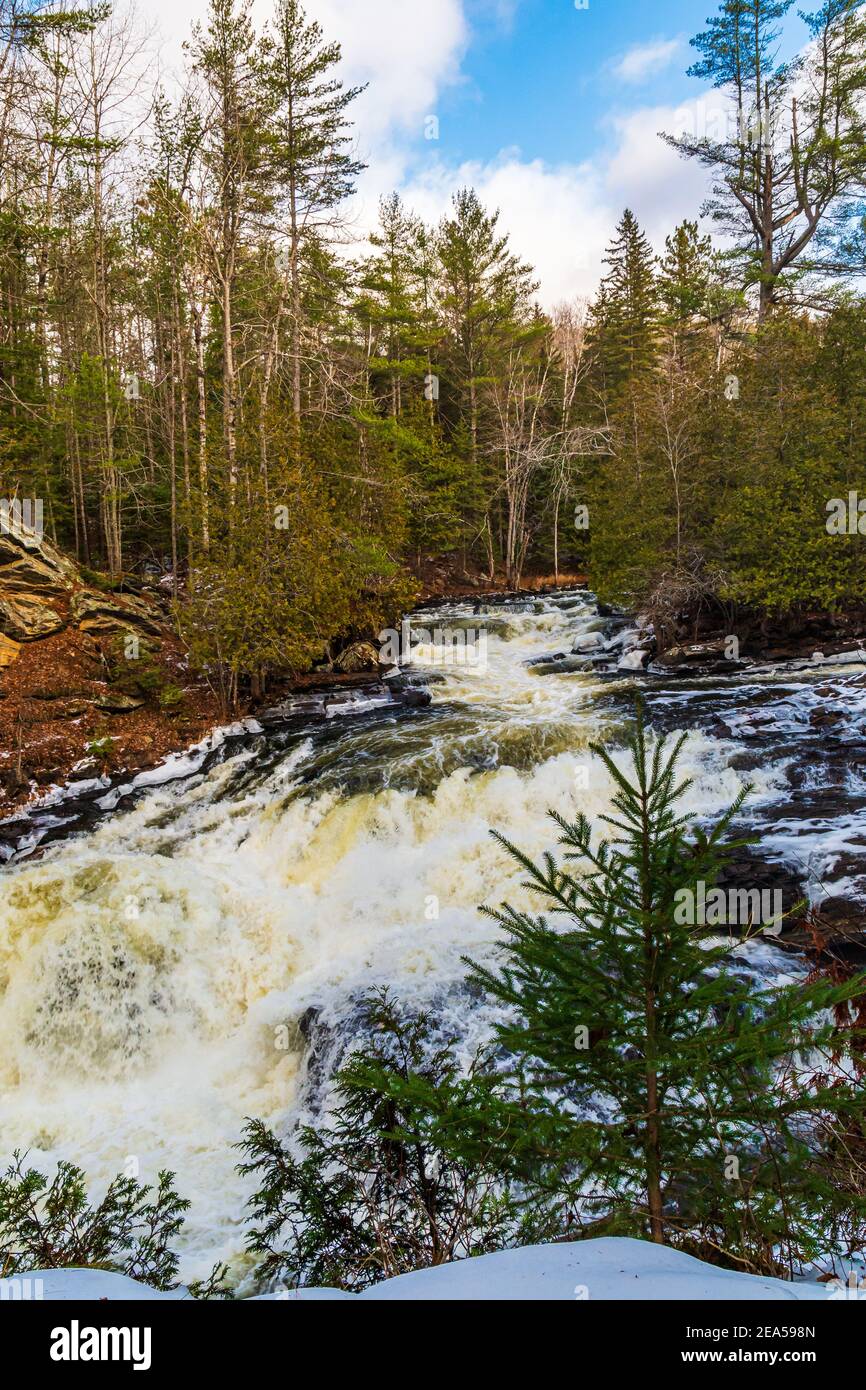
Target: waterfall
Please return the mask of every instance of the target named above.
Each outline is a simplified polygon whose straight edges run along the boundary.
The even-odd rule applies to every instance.
[[[547,810],[599,819],[610,806],[612,785],[587,748],[593,739],[621,748],[637,673],[612,676],[600,663],[557,675],[531,664],[541,657],[610,642],[592,595],[575,592],[508,604],[460,605],[412,621],[483,625],[487,657],[482,665],[445,664],[423,645],[413,655],[435,675],[430,708],[359,712],[306,732],[256,733],[226,743],[213,765],[191,764],[172,780],[142,788],[130,810],[106,810],[94,827],[5,868],[0,899],[0,1158],[27,1148],[33,1165],[48,1169],[61,1157],[82,1165],[97,1195],[120,1169],[149,1182],[163,1166],[176,1171],[178,1190],[193,1202],[180,1247],[183,1278],[199,1277],[218,1259],[243,1264],[243,1207],[250,1190],[235,1172],[235,1145],[247,1115],[284,1127],[322,1105],[331,1066],[352,1040],[356,1000],[369,986],[386,984],[410,1006],[430,1005],[469,1056],[495,1023],[489,1007],[462,988],[462,954],[485,958],[495,946],[495,926],[476,910],[481,902],[527,902],[519,871],[488,833],[494,826],[534,856],[555,846],[556,833]],[[755,784],[750,814],[771,813],[788,793],[784,747],[746,775],[729,764],[744,744],[714,736],[690,715],[682,685],[657,707],[689,730],[681,770],[694,779],[683,808],[698,817],[725,809],[747,779]],[[778,973],[789,960],[772,945],[756,942],[755,961]],[[699,681],[691,689],[700,710]]]

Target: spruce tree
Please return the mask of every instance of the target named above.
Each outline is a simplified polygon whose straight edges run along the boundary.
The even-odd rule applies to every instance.
[[[712,241],[709,236],[700,236],[696,222],[685,220],[666,238],[664,255],[659,259],[658,280],[659,296],[663,306],[665,320],[682,329],[697,317],[708,314],[708,302],[714,269]]]
[[[472,964],[471,982],[509,1012],[496,1039],[511,1063],[508,1082],[462,1135],[463,1153],[497,1142],[502,1172],[522,1181],[536,1208],[559,1214],[560,1230],[646,1237],[748,1270],[788,1273],[827,1250],[826,1227],[841,1222],[852,1248],[865,1238],[866,1200],[836,1188],[830,1177],[834,1155],[863,1142],[862,1109],[855,1074],[858,1036],[832,1022],[832,1010],[864,992],[864,975],[838,987],[819,980],[770,987],[750,977],[741,944],[719,939],[719,925],[689,925],[681,905],[708,891],[734,848],[728,833],[746,791],[710,831],[687,823],[676,807],[690,783],[676,780],[682,738],[674,746],[649,738],[641,716],[629,747],[634,770],[629,773],[602,746],[593,748],[615,784],[614,813],[604,819],[611,838],[598,841],[584,815],[571,823],[552,811],[566,853],[561,865],[549,853],[539,866],[501,836],[496,836],[527,872],[526,886],[538,895],[554,920],[505,906],[489,913],[506,934],[501,968]]]
[[[591,342],[600,358],[605,384],[614,395],[639,386],[652,372],[656,360],[659,312],[654,257],[648,238],[641,230],[633,213],[627,208],[617,226],[614,238],[608,247],[604,260],[609,269],[603,280],[592,328]]]

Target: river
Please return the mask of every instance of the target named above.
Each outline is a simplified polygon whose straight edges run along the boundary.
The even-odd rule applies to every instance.
[[[91,827],[12,860],[3,871],[0,905],[0,1157],[22,1147],[37,1167],[65,1158],[84,1166],[96,1194],[122,1168],[148,1180],[167,1166],[192,1206],[181,1243],[183,1278],[200,1277],[219,1259],[239,1264],[247,1187],[236,1171],[236,1145],[246,1116],[259,1116],[281,1129],[321,1107],[331,1070],[352,1038],[357,999],[371,985],[388,984],[408,1006],[429,1005],[468,1056],[495,1021],[489,1008],[463,988],[461,955],[489,956],[497,929],[477,911],[479,903],[526,902],[519,871],[488,833],[493,826],[535,856],[555,844],[548,808],[597,819],[610,805],[610,780],[587,746],[600,739],[621,761],[636,685],[645,689],[654,726],[688,731],[681,771],[694,779],[683,808],[702,818],[726,808],[746,779],[755,785],[744,818],[761,835],[761,855],[839,899],[866,898],[866,784],[863,667],[816,661],[710,678],[657,676],[615,670],[624,635],[604,624],[591,594],[573,592],[417,614],[414,621],[484,628],[487,661],[436,667],[430,707],[369,709],[298,728],[214,741],[210,756],[174,761],[172,781],[145,778],[131,796],[105,795]],[[530,664],[588,641],[610,642],[611,664],[582,672]],[[798,965],[774,943],[763,939],[750,947],[752,968],[779,980]],[[437,654],[422,648],[415,664],[433,663]]]

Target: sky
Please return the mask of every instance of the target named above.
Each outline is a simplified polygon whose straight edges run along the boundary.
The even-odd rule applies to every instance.
[[[426,221],[439,221],[457,188],[471,183],[488,206],[498,209],[515,251],[536,267],[540,299],[549,307],[562,300],[593,295],[603,270],[603,253],[623,208],[631,206],[658,251],[679,220],[696,217],[708,187],[706,173],[661,142],[658,131],[703,130],[722,119],[725,99],[686,72],[695,55],[688,42],[718,6],[715,0],[572,0],[307,0],[306,9],[342,47],[345,81],[370,84],[353,107],[358,154],[369,166],[361,177],[350,215],[359,238],[375,223],[379,197],[394,190]],[[139,0],[139,11],[158,30],[165,68],[176,69],[192,22],[205,16],[207,0]],[[784,50],[792,54],[806,36],[802,22],[793,15],[785,27]],[[271,0],[254,0],[255,18],[266,20]]]

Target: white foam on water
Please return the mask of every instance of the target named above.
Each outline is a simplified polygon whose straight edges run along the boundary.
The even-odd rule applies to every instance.
[[[81,1164],[98,1193],[124,1165],[151,1181],[160,1167],[172,1168],[192,1207],[181,1245],[183,1278],[201,1277],[218,1258],[238,1264],[247,1184],[236,1175],[236,1143],[247,1115],[282,1124],[297,1102],[302,1043],[281,1052],[277,1031],[314,1006],[333,1019],[360,990],[385,983],[411,1005],[446,999],[447,1023],[461,1035],[466,1056],[491,1027],[490,1013],[454,988],[464,975],[461,955],[488,956],[497,929],[476,910],[479,903],[527,903],[520,870],[488,833],[493,826],[535,857],[554,846],[557,833],[547,810],[598,818],[611,807],[612,781],[585,746],[605,729],[605,716],[592,704],[601,687],[590,677],[536,676],[526,660],[569,642],[596,617],[589,602],[574,609],[499,615],[498,633],[489,635],[487,672],[455,668],[433,689],[434,703],[456,707],[453,726],[430,719],[430,737],[458,738],[468,712],[485,715],[492,739],[557,723],[572,730],[571,746],[528,767],[455,768],[427,794],[391,787],[352,795],[299,781],[312,745],[303,742],[260,778],[238,785],[238,771],[256,768],[255,748],[186,781],[153,777],[136,808],[105,820],[93,833],[49,848],[43,860],[6,869],[0,906],[0,1158],[25,1147],[38,1167],[66,1158]],[[682,774],[695,778],[682,809],[701,817],[727,808],[744,779],[723,764],[723,744],[693,732],[683,749]],[[772,768],[752,774],[756,802],[778,795],[780,773]],[[202,768],[197,749],[188,772]],[[589,768],[586,789],[576,773]]]

